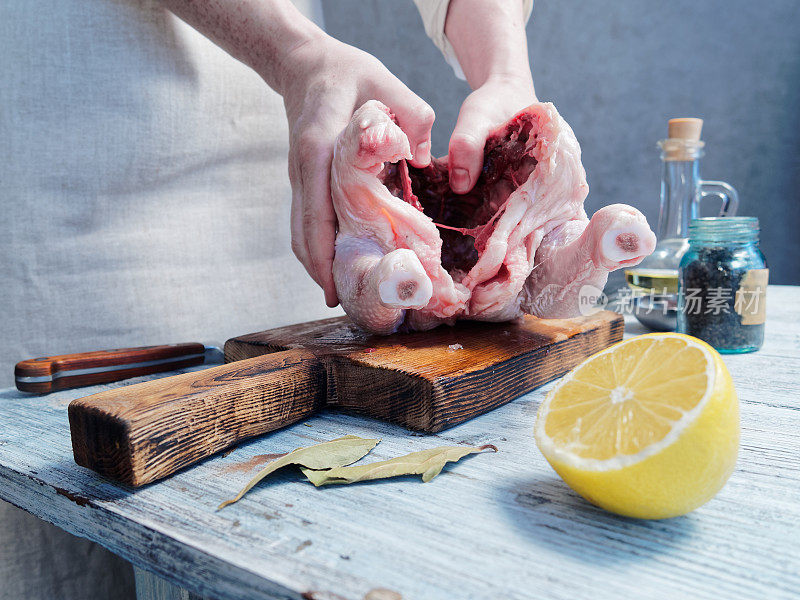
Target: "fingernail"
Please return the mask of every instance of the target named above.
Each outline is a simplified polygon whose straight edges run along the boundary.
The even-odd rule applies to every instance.
[[[419,164],[423,165],[427,165],[430,161],[430,149],[431,145],[429,141],[421,143],[417,146],[413,157],[415,161]]]
[[[330,295],[326,293],[325,295],[325,299],[326,305],[330,308],[335,308],[339,303],[337,298],[335,294]]]
[[[469,174],[467,170],[463,168],[455,168],[450,175],[450,184],[452,189],[458,193],[462,193],[467,191],[469,184]]]

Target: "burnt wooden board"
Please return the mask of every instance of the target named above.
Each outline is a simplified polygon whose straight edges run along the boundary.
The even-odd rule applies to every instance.
[[[502,323],[460,322],[454,327],[442,326],[430,331],[379,336],[364,333],[344,317],[309,322],[233,338],[225,344],[225,359],[230,362],[297,348],[309,350],[324,363],[327,372],[326,405],[389,421],[418,431],[435,432],[451,427],[499,406],[563,374],[590,355],[622,339],[624,319],[616,313],[603,311],[593,315],[563,320],[544,320],[529,316],[513,322]]]
[[[321,362],[310,352],[298,349],[108,390],[72,401],[68,409],[73,453],[76,463],[135,487],[164,477],[248,438],[275,430],[310,416],[320,409],[325,396],[325,372]]]
[[[437,433],[501,405],[566,372],[585,357],[622,338],[623,320],[618,314],[605,312],[570,320],[540,320],[530,317],[516,322],[495,324],[468,322],[424,332],[381,337],[365,334],[344,318],[327,319],[234,338],[225,344],[226,365],[107,390],[72,402],[68,410],[74,458],[78,464],[135,487],[155,481],[248,438],[281,428],[306,418],[325,406],[353,411],[422,431]]]

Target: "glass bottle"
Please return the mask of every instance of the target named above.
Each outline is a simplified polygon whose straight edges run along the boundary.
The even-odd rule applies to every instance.
[[[668,120],[668,138],[658,142],[663,163],[662,173],[660,210],[657,231],[657,244],[654,252],[639,264],[625,272],[627,282],[637,296],[634,307],[636,316],[644,324],[652,329],[667,331],[676,329],[678,297],[678,268],[681,258],[688,248],[688,228],[690,220],[700,217],[700,206],[702,201],[711,197],[721,200],[720,217],[735,215],[738,205],[738,196],[736,190],[726,182],[701,180],[699,164],[704,152],[704,143],[700,138],[703,120],[694,118],[680,118]]]
[[[729,217],[725,218],[703,218],[692,220],[689,229],[689,246],[681,260],[679,268],[680,299],[676,330],[702,339],[723,353],[740,353],[758,350],[763,343],[768,275],[767,263],[759,247],[759,223],[756,217]]]

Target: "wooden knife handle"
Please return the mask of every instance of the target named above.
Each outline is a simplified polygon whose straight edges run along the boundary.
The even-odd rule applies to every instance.
[[[247,438],[274,430],[308,417],[325,404],[326,372],[323,364],[311,351],[291,349],[203,370],[117,388],[72,401],[68,408],[74,458],[77,464],[129,485],[138,486],[160,479]]]
[[[21,391],[40,394],[66,389],[116,381],[153,373],[174,370],[204,363],[205,345],[197,343],[178,344],[108,350],[44,357],[20,361],[15,368],[16,387]]]

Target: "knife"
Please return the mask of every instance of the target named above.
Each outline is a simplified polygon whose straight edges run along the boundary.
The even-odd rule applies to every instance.
[[[42,357],[20,361],[15,367],[15,382],[18,390],[36,394],[45,394],[55,391],[123,380],[143,375],[174,370],[201,364],[224,363],[223,352],[217,347],[204,345],[200,343],[175,344],[107,350]]]

